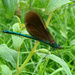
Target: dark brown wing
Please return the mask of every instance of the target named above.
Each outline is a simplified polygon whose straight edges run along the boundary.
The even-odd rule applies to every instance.
[[[45,23],[41,16],[36,12],[35,11],[31,11],[27,13],[25,19],[26,27],[29,33],[33,36],[41,40],[49,41],[50,42],[54,41],[52,37],[47,28],[44,27]]]

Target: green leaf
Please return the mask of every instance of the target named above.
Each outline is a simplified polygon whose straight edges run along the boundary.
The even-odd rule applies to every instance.
[[[12,73],[8,66],[4,65],[0,65],[0,66],[2,70],[2,75],[12,75]]]
[[[24,34],[29,35],[28,31],[26,30],[21,30],[21,33]]]
[[[4,6],[6,13],[8,17],[12,17],[13,16],[15,11],[17,7],[17,0],[2,0],[2,2]]]
[[[15,50],[19,50],[25,38],[26,37],[22,37],[15,35],[10,35],[12,36],[13,44]]]
[[[75,39],[73,39],[70,43],[70,45],[75,45]]]
[[[17,58],[18,52],[12,49],[8,48],[6,44],[2,44],[1,46],[0,44],[0,53],[1,57],[7,61],[8,62],[10,62],[13,67],[16,68]],[[20,53],[19,61],[20,59],[20,65],[22,62],[22,55]]]
[[[65,32],[65,31],[60,30],[61,35],[65,38],[67,38],[67,36]]]
[[[27,6],[27,1],[23,1],[25,0],[19,2],[20,6],[20,9],[25,8],[23,7]]]
[[[15,23],[13,26],[13,31],[15,32],[19,32],[20,30],[19,23]]]
[[[62,66],[67,75],[72,75],[70,70],[68,66],[64,60],[52,54],[47,54],[41,53],[37,53],[38,56],[49,58],[58,63]]]
[[[12,36],[13,44],[15,50],[19,50],[21,46],[21,45],[23,42],[25,38],[23,37],[21,37],[17,35],[10,35]],[[15,23],[13,26],[13,31],[16,32],[20,32],[20,30],[19,23]]]
[[[46,8],[47,12],[52,12],[63,5],[72,1],[67,0],[50,0],[47,7],[46,6],[47,10]]]
[[[54,75],[60,71],[64,70],[62,69],[64,68],[58,68],[58,69],[54,71],[51,75]]]

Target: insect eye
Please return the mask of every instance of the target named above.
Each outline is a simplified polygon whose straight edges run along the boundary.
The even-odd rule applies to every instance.
[[[59,43],[58,46],[60,50],[61,48],[61,47]]]
[[[60,46],[60,44],[57,45]]]

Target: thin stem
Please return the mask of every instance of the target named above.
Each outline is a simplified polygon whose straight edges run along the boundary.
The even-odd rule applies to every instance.
[[[19,70],[19,55],[20,51],[18,51],[17,63],[17,70]]]
[[[28,56],[24,62],[19,69],[19,74],[26,65],[31,58],[34,52],[34,51],[38,45],[39,44],[38,40],[37,42],[33,48]]]
[[[19,70],[19,55],[20,51],[18,51],[17,62],[17,70],[16,75],[20,75],[18,74]]]
[[[21,22],[19,17],[15,15],[15,16],[17,19],[19,23],[19,27],[21,28]]]
[[[51,12],[47,20],[45,27],[47,27],[49,23],[49,22],[51,19],[53,12]]]

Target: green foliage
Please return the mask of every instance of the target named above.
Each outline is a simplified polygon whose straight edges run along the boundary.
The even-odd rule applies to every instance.
[[[11,70],[14,75],[16,72],[14,68],[21,69],[21,65],[22,66],[24,67],[23,70],[24,71],[20,71],[20,75],[54,75],[66,75],[64,74],[70,75],[74,75],[75,73],[75,66],[74,68],[75,62],[75,25],[75,5],[73,4],[65,4],[70,2],[72,1],[66,0],[35,0],[31,0],[31,4],[30,4],[30,0],[20,0],[20,6],[21,12],[21,16],[20,20],[17,16],[15,17],[13,15],[16,9],[17,5],[16,0],[1,0],[4,1],[4,5],[8,4],[7,5],[5,8],[6,12],[4,12],[3,6],[0,0],[0,4],[0,37],[0,61],[2,72],[5,75],[11,75]],[[51,51],[49,52],[52,54],[48,54],[49,51],[47,50],[50,50],[50,46],[48,46],[45,44],[40,42],[40,43],[35,51],[30,55],[31,51],[33,48],[36,42],[35,40],[30,39],[14,35],[10,34],[5,34],[1,32],[3,30],[13,30],[13,31],[29,35],[26,29],[25,30],[24,21],[24,17],[29,10],[37,10],[42,16],[45,22],[47,21],[49,14],[47,13],[53,12],[53,14],[51,20],[48,25],[48,28],[53,37],[55,41],[63,47],[63,49],[59,50],[58,49],[60,57],[58,55],[57,50]],[[23,65],[24,61],[25,61],[26,64]],[[6,18],[9,17],[13,16],[12,18]],[[19,54],[19,50],[20,51],[20,55],[17,54]],[[19,56],[19,60],[17,57]],[[20,68],[18,68],[18,64],[19,66]],[[7,14],[7,16],[5,15]],[[30,56],[28,56],[29,54]],[[32,59],[31,57],[32,55]],[[6,2],[7,1],[9,2]],[[15,2],[12,2],[13,1]],[[9,4],[10,3],[12,4]],[[31,5],[31,8],[30,6]],[[28,58],[30,59],[27,59]]]
[[[20,30],[19,23],[15,23],[13,26],[13,31],[15,32],[19,32]]]
[[[37,53],[38,56],[42,57],[46,57],[51,59],[58,63],[62,66],[64,70],[67,74],[68,75],[72,75],[68,66],[64,60],[52,54],[48,55],[47,53],[47,55],[42,53]]]
[[[13,16],[15,11],[17,7],[17,1],[19,0],[2,0],[2,2],[4,6],[6,13],[8,17],[12,17]]]
[[[71,45],[75,45],[75,39],[73,39],[70,43]]]
[[[3,59],[4,59],[8,62],[10,62],[13,67],[16,68],[17,56],[18,54],[15,50],[8,48],[6,44],[1,44],[0,47],[0,54]],[[19,57],[20,61],[20,65],[22,62],[22,57],[20,53],[20,59]]]
[[[66,0],[67,1],[63,0],[53,0],[55,1],[51,0],[50,0],[47,7],[47,11],[50,12],[54,11],[55,10],[59,7],[60,7],[65,4],[70,2],[72,1]]]
[[[12,73],[8,66],[4,65],[0,65],[0,66],[2,70],[2,75],[12,75]]]
[[[12,35],[12,39],[14,48],[15,50],[19,50],[21,45],[23,42],[25,38],[14,35]],[[13,31],[18,32],[20,31],[19,23],[15,23],[13,26]],[[19,41],[18,42],[18,40],[19,40]]]

